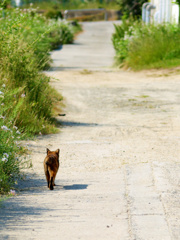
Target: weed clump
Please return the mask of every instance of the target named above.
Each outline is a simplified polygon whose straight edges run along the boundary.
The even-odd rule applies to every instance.
[[[113,44],[116,51],[116,56],[115,60],[117,65],[130,67],[133,69],[138,70],[146,68],[164,68],[176,66],[180,65],[180,29],[178,25],[167,23],[155,25],[154,24],[146,25],[140,21],[135,21],[131,18],[127,20],[123,20],[122,25],[115,25],[115,32],[112,38]]]

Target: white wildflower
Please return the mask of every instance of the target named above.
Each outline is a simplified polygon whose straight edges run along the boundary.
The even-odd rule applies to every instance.
[[[16,132],[17,134],[21,134],[21,132],[17,130]]]
[[[10,130],[7,126],[3,125],[2,127],[1,125],[1,129],[5,130],[6,131]]]
[[[128,36],[127,32],[125,32],[124,39],[124,40],[128,40],[129,38],[129,34]]]
[[[3,154],[5,158],[9,158],[9,154],[5,153],[3,153]]]
[[[13,128],[17,130],[18,128],[18,127],[14,125]]]
[[[21,98],[24,98],[26,95],[25,94],[21,94]]]
[[[4,84],[1,86],[4,88],[7,86]]]
[[[1,91],[0,90],[0,95],[4,95],[5,94]]]
[[[3,161],[1,162],[7,162],[9,160],[5,157],[4,156],[1,160]]]

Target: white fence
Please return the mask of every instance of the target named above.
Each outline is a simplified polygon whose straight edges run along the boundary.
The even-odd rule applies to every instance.
[[[144,3],[142,7],[142,20],[148,24],[148,23],[152,22],[161,23],[165,22],[178,23],[179,21],[179,6],[175,3],[174,3],[170,0],[153,0],[150,2]]]

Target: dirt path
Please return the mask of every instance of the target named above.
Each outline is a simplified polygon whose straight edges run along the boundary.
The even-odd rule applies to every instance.
[[[64,124],[59,134],[38,137],[36,141],[30,141],[26,143],[32,151],[33,169],[29,171],[28,177],[21,186],[22,190],[20,194],[6,201],[0,211],[0,239],[23,239],[100,240],[180,240],[180,89],[179,75],[177,71],[144,71],[140,73],[117,71],[108,68],[112,56],[112,52],[105,62],[97,67],[92,64],[89,68],[86,64],[70,68],[68,61],[64,60],[64,71],[59,71],[59,63],[55,62],[54,71],[47,73],[54,77],[51,84],[63,94],[66,104],[65,112],[67,116],[58,118]],[[45,156],[46,147],[53,150],[61,148],[61,165],[56,181],[57,185],[54,191],[49,191],[46,186],[42,163]],[[84,35],[91,36],[88,27],[84,33],[78,37],[74,48],[81,46],[85,48]],[[66,58],[68,50],[64,49],[59,53],[55,51],[52,55],[54,59]],[[72,58],[75,58],[76,50],[71,51]],[[107,37],[103,38],[107,40],[107,48],[111,45]],[[98,57],[101,53],[100,47],[96,52]]]

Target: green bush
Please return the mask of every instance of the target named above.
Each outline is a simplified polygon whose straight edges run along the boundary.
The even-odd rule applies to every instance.
[[[142,8],[143,3],[147,2],[147,0],[117,0],[117,2],[119,5],[120,10],[124,16],[129,17],[131,16],[139,18],[140,16],[141,18]]]
[[[63,16],[60,10],[53,9],[49,9],[51,10],[46,11],[44,15],[45,15],[46,18],[55,19],[57,20],[58,18],[62,19],[63,17]]]
[[[116,51],[116,63],[119,65],[125,65],[134,69],[153,68],[165,67],[169,67],[176,66],[180,64],[180,30],[179,26],[172,24],[167,23],[159,25],[146,25],[140,21],[125,20],[121,25],[115,25],[115,32],[112,38],[113,44]]]
[[[60,45],[68,43],[72,43],[74,39],[73,25],[72,27],[68,22],[68,25],[66,21],[56,21],[58,22],[54,23],[52,29],[50,33],[50,38],[52,39],[51,44],[51,49],[55,49]]]

